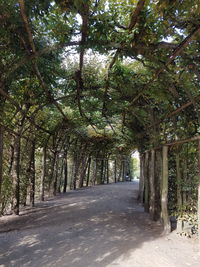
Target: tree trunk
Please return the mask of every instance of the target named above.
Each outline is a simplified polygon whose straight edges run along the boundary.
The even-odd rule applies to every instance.
[[[144,154],[140,154],[140,177],[139,186],[139,190],[138,199],[140,203],[143,203],[144,201]]]
[[[33,208],[35,201],[35,140],[33,140],[32,143],[30,159],[30,203]]]
[[[51,164],[51,172],[49,182],[49,189],[48,187],[49,194],[50,194],[52,182],[53,182],[53,187],[54,185],[54,179],[55,165],[57,156],[57,152],[54,152],[53,154],[53,158]]]
[[[183,162],[183,180],[184,184],[187,184],[188,183],[187,179],[188,181],[188,158],[187,160],[188,155],[187,155]],[[187,194],[185,189],[182,189],[182,203],[184,206],[187,202]]]
[[[151,153],[150,165],[149,174],[150,190],[150,210],[149,208],[150,215],[152,219],[152,220],[156,220],[155,215],[155,150],[153,149],[152,148]]]
[[[163,150],[162,167],[162,178],[161,195],[161,206],[162,220],[164,228],[164,233],[166,234],[170,232],[170,228],[168,212],[168,146],[163,146]]]
[[[134,178],[133,165],[132,167],[131,160],[131,155],[129,158],[128,164],[128,168],[129,172],[128,170],[129,176],[129,181],[131,182]]]
[[[86,156],[85,155],[82,161],[81,168],[80,176],[79,187],[80,188],[82,188],[84,183],[84,180],[87,168],[89,158]]]
[[[117,163],[115,158],[114,165],[114,181],[116,184],[117,180]]]
[[[123,165],[122,161],[121,160],[119,171],[118,178],[118,182],[120,182],[120,177],[121,179]]]
[[[59,154],[57,153],[56,157],[55,168],[55,172],[53,186],[53,195],[56,196],[57,191],[57,187],[58,175],[59,161]]]
[[[109,183],[109,160],[106,160],[106,179],[108,185]]]
[[[106,176],[107,174],[107,168],[106,159],[104,159],[104,163],[103,172],[103,185],[107,180]]]
[[[19,215],[20,194],[20,143],[21,139],[20,135],[16,135],[15,140],[14,147],[13,164],[12,172],[13,184],[13,195],[12,210],[15,215]]]
[[[145,152],[144,170],[144,208],[145,212],[149,212],[149,192],[150,194],[149,189],[150,189],[149,186],[149,166],[148,168],[149,164],[149,152]]]
[[[14,153],[14,146],[12,143],[10,146],[10,158],[9,171],[8,170],[9,176],[11,174],[13,165]]]
[[[124,183],[125,179],[125,163],[123,159],[122,166],[122,180]]]
[[[66,193],[68,181],[68,168],[67,155],[67,151],[65,151],[64,158],[64,180],[63,193]]]
[[[90,170],[91,162],[91,158],[89,158],[88,165],[87,179],[86,182],[86,186],[87,188],[89,184],[90,174]]]
[[[74,173],[72,183],[72,189],[75,190],[76,190],[76,185],[77,179],[79,168],[79,160],[80,160],[78,156],[76,154],[74,168]]]
[[[94,176],[92,180],[92,185],[95,185],[97,177],[98,167],[98,161],[96,158],[94,162],[95,166],[93,167],[95,167]]]
[[[179,151],[177,151],[175,156],[176,158],[176,176],[177,180],[176,178],[177,182],[177,205],[179,210],[181,209],[182,205],[182,199],[181,190],[182,192],[181,187],[181,173],[180,162],[180,158]]]
[[[105,171],[104,170],[105,166],[104,162],[105,164],[104,159],[101,160],[101,165],[100,178],[99,180],[101,181],[98,183],[103,184],[104,184],[104,175]]]
[[[46,164],[47,152],[47,148],[45,145],[43,148],[42,163],[42,172],[41,176],[40,189],[40,200],[43,201],[44,201],[44,187],[45,183],[46,171]]]
[[[198,231],[199,247],[199,253],[200,251],[200,139],[198,142],[198,206],[197,204],[198,212],[197,210],[198,216]]]
[[[162,155],[160,150],[156,150],[158,151],[155,151],[155,220],[156,220],[160,219],[161,213],[161,190],[162,172]]]
[[[58,169],[58,176],[57,189],[57,193],[59,193],[60,195],[61,191],[61,185],[63,176],[64,168],[64,159],[62,158],[60,165],[60,167]],[[60,168],[60,172],[59,170]]]
[[[3,176],[3,130],[4,132],[3,126],[0,125],[0,204],[1,202],[1,192],[2,188]]]

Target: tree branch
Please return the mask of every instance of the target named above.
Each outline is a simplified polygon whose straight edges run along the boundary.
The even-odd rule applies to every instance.
[[[130,32],[134,27],[138,21],[139,17],[139,15],[141,11],[144,6],[145,2],[145,0],[139,0],[137,4],[136,9],[132,12],[130,22],[128,28]]]

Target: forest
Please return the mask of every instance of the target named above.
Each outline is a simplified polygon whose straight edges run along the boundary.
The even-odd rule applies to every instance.
[[[198,0],[186,1],[180,0],[77,0],[0,0],[0,176],[0,215],[13,214],[18,215],[23,206],[33,206],[38,202],[67,191],[98,184],[120,182],[132,179],[133,169],[132,153],[137,150],[140,155],[140,179],[138,201],[143,203],[145,211],[150,213],[151,218],[156,221],[161,219],[166,233],[170,231],[170,218],[174,217],[183,224],[190,225],[191,230],[189,235],[197,234],[200,221],[200,80],[200,5]]]

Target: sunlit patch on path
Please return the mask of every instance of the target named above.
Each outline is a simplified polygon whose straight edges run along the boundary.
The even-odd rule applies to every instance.
[[[22,216],[16,217],[4,224],[2,218],[0,224],[1,231],[0,238],[0,266],[40,266],[95,267],[97,266],[102,267],[109,266],[113,267],[158,266],[178,267],[187,266],[199,267],[199,260],[195,250],[195,244],[179,238],[172,234],[166,237],[161,236],[162,229],[160,224],[149,220],[149,215],[143,212],[143,207],[137,203],[137,196],[138,182],[128,182],[115,184],[96,186],[90,189],[67,193],[57,197],[53,200],[40,204],[32,211],[24,212]],[[11,231],[6,232],[7,228]]]

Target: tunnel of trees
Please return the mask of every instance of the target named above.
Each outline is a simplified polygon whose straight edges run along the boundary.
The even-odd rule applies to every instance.
[[[34,205],[35,200],[43,201],[48,197],[72,189],[111,182],[124,181],[128,173],[131,179],[131,153],[137,149],[140,154],[140,185],[138,198],[153,220],[162,219],[165,231],[169,231],[169,216],[173,215],[190,220],[197,230],[198,213],[200,215],[200,134],[200,90],[200,6],[198,0],[189,1],[179,0],[73,0],[28,0],[0,0],[1,39],[0,44],[0,161],[0,215],[10,212],[17,214],[23,205]]]

